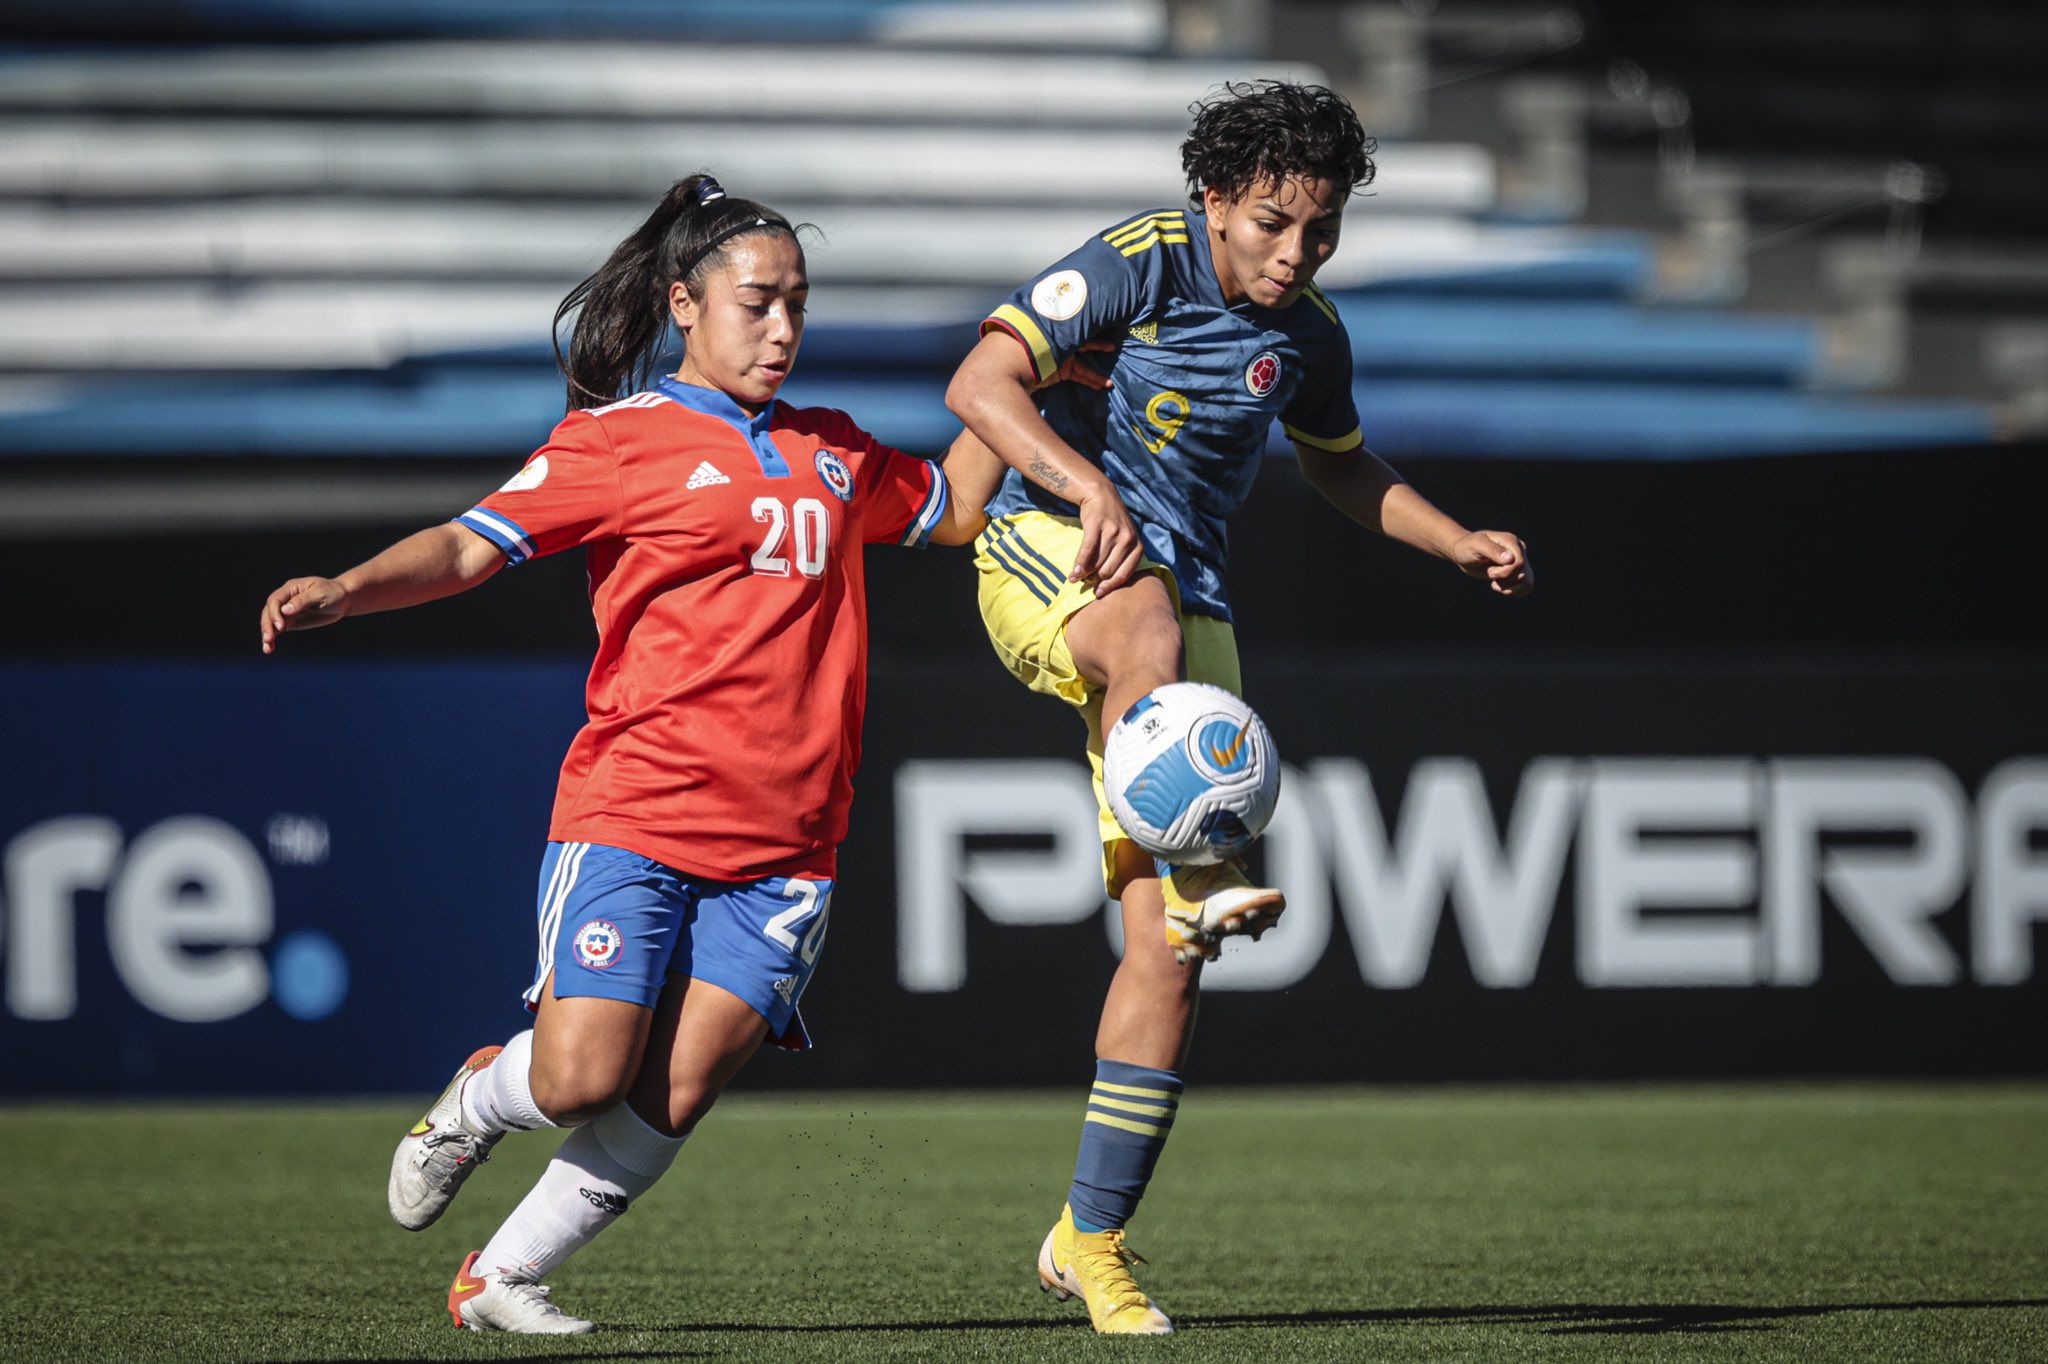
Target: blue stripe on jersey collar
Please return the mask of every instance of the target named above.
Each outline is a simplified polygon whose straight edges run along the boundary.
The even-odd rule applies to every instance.
[[[684,407],[725,421],[746,439],[755,454],[763,475],[769,477],[789,477],[791,471],[769,434],[775,404],[772,400],[758,416],[751,416],[723,391],[681,382],[669,375],[658,380],[657,387],[660,392]]]

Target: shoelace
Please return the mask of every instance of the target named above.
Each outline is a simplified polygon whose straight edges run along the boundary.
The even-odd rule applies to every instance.
[[[1141,1309],[1149,1307],[1149,1299],[1137,1285],[1130,1271],[1130,1265],[1148,1262],[1125,1244],[1122,1229],[1113,1229],[1103,1234],[1107,1240],[1103,1248],[1079,1252],[1076,1257],[1110,1262],[1097,1271],[1097,1283],[1107,1290],[1113,1308],[1137,1307]]]
[[[522,1305],[546,1315],[564,1315],[561,1309],[549,1301],[550,1287],[536,1282],[499,1276],[497,1282],[504,1291]]]
[[[424,1163],[441,1178],[445,1178],[466,1161],[472,1160],[480,1164],[490,1158],[490,1145],[465,1129],[455,1128],[432,1133],[422,1139],[422,1146],[428,1151]],[[442,1151],[442,1147],[453,1144],[458,1148],[453,1153]]]

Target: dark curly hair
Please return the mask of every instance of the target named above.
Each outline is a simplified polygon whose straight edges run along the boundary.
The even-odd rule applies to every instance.
[[[1191,201],[1199,202],[1205,189],[1214,189],[1233,202],[1260,185],[1296,176],[1330,180],[1346,194],[1374,180],[1376,141],[1366,135],[1350,103],[1327,87],[1271,80],[1225,83],[1219,92],[1189,106],[1195,120],[1179,151]]]

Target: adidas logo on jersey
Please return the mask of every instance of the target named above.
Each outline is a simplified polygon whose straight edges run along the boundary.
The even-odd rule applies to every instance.
[[[1158,328],[1157,323],[1146,323],[1130,326],[1129,331],[1129,337],[1144,344],[1156,344],[1158,337]]]
[[[686,488],[692,490],[708,486],[728,483],[732,481],[707,460],[700,463],[687,481]]]

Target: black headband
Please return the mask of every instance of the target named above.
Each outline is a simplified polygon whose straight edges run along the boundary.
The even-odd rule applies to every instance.
[[[784,224],[759,217],[733,226],[716,235],[679,268],[677,278],[686,280],[702,262],[728,240],[741,234],[765,228],[772,230],[793,231]]]
[[[758,217],[752,221],[739,223],[716,235],[693,255],[679,270],[678,278],[687,279],[710,254],[732,237],[760,228],[791,231],[786,225]],[[697,208],[726,197],[726,191],[715,178],[705,174],[694,189],[693,203]]]

